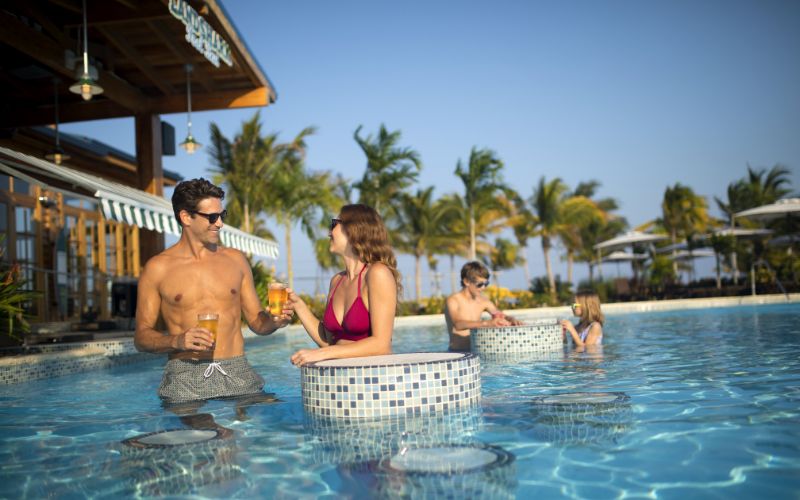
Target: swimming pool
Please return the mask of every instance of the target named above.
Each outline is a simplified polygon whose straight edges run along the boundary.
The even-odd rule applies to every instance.
[[[482,408],[476,412],[385,422],[333,422],[308,418],[302,409],[299,370],[288,363],[290,353],[309,344],[299,336],[277,335],[247,342],[248,357],[280,402],[239,407],[232,401],[210,401],[199,410],[230,431],[230,436],[187,447],[138,449],[121,444],[124,440],[159,431],[186,428],[176,415],[163,409],[156,395],[163,365],[161,360],[52,379],[0,387],[1,498],[161,496],[190,496],[197,498],[420,496],[609,498],[638,497],[796,498],[800,484],[800,303],[610,316],[607,321],[604,348],[601,352],[581,353],[570,350],[521,359],[482,361]],[[395,352],[443,350],[448,342],[442,325],[396,329]],[[553,405],[544,397],[575,392],[610,393],[600,404]]]

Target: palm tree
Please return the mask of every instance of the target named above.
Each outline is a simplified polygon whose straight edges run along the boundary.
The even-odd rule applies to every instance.
[[[541,243],[544,256],[551,302],[555,304],[556,296],[556,287],[549,254],[554,239],[557,235],[562,199],[568,188],[559,177],[547,182],[545,178],[541,177],[537,186],[534,190],[533,196],[529,199],[534,214],[537,218],[537,229],[536,233],[541,239]]]
[[[672,187],[666,187],[662,204],[662,214],[661,223],[669,235],[673,244],[677,243],[680,238],[688,238],[692,235],[705,231],[709,221],[706,201],[702,196],[696,195],[690,187],[677,183]],[[674,259],[673,269],[677,275],[677,261]]]
[[[578,227],[579,236],[574,239],[580,242],[580,246],[575,247],[574,260],[581,262],[586,262],[589,267],[589,280],[591,284],[594,280],[594,266],[601,264],[594,249],[594,245],[612,238],[623,232],[629,226],[625,218],[612,213],[619,208],[616,200],[612,198],[595,199],[595,194],[601,183],[595,180],[580,182],[576,187],[572,195],[585,197],[593,202],[597,211],[596,216],[582,222]]]
[[[225,184],[228,191],[227,209],[231,215],[230,222],[248,233],[252,233],[255,226],[253,221],[265,206],[268,187],[262,182],[255,181],[268,178],[268,171],[275,161],[280,149],[277,143],[277,134],[262,135],[262,126],[260,120],[260,113],[256,112],[251,119],[243,122],[241,130],[231,141],[223,135],[218,126],[212,122],[210,126],[211,140],[209,151],[212,166],[210,170],[214,184]]]
[[[499,274],[504,270],[513,268],[522,262],[519,253],[519,246],[515,244],[511,241],[503,238],[497,238],[494,245],[491,249],[486,262],[488,266],[492,271],[495,276],[495,282],[499,288]]]
[[[443,238],[437,242],[437,250],[439,254],[448,255],[450,264],[451,293],[455,292],[457,288],[457,273],[455,267],[455,256],[466,257],[469,251],[468,228],[468,221],[462,216],[467,212],[463,198],[457,194],[448,194],[440,197],[439,202],[448,207],[442,222],[444,229]]]
[[[398,146],[401,136],[401,131],[388,132],[382,123],[376,138],[369,134],[365,139],[359,135],[362,125],[354,131],[354,139],[365,154],[367,161],[366,168],[361,180],[354,185],[359,191],[359,199],[361,203],[371,206],[387,221],[395,214],[398,202],[398,195],[415,182],[422,164],[418,153],[410,148],[402,148]]]
[[[464,200],[468,216],[470,245],[469,258],[474,261],[476,257],[476,220],[487,205],[491,203],[497,194],[504,192],[508,188],[503,184],[500,172],[504,164],[493,151],[486,149],[477,149],[473,147],[470,153],[468,164],[464,167],[461,160],[458,160],[455,173],[464,184]]]
[[[300,132],[291,143],[282,145],[278,161],[272,164],[267,183],[270,201],[264,210],[284,228],[285,234],[287,265],[287,275],[290,287],[293,287],[293,268],[291,230],[293,226],[299,222],[303,230],[311,241],[316,241],[316,230],[321,220],[339,204],[339,200],[333,195],[333,187],[329,172],[307,172],[305,165],[306,137],[316,132],[314,127],[308,127]]]
[[[439,241],[444,239],[445,230],[444,223],[447,219],[449,212],[455,210],[452,205],[433,199],[433,186],[423,189],[418,189],[415,195],[404,194],[397,213],[397,224],[395,233],[399,237],[394,241],[396,247],[402,251],[412,254],[415,258],[415,298],[418,302],[422,296],[421,288],[422,278],[421,261],[424,256],[430,256]]]

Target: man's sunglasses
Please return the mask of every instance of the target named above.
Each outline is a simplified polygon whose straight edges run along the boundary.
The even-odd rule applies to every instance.
[[[227,216],[227,210],[223,210],[222,212],[218,213],[205,213],[197,211],[191,211],[190,213],[198,215],[207,219],[210,224],[215,224],[218,219],[224,220]]]
[[[482,288],[486,288],[490,283],[488,280],[487,281],[473,282],[476,287],[480,289]]]
[[[338,218],[331,218],[330,226],[330,230],[333,231],[333,230],[338,224],[342,223],[342,220]]]

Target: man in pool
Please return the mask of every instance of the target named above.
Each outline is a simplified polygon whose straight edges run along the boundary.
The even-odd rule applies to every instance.
[[[489,271],[484,265],[476,261],[465,263],[461,270],[461,279],[462,289],[446,299],[444,312],[449,338],[449,350],[454,351],[470,351],[470,329],[497,326],[509,326],[522,324],[521,322],[501,312],[483,293],[483,289],[489,285]],[[483,320],[481,317],[484,311],[491,315],[491,319]]]
[[[173,211],[182,228],[182,235],[177,243],[148,261],[139,280],[134,344],[139,351],[154,353],[167,353],[169,357],[158,393],[168,406],[222,397],[263,395],[264,379],[253,370],[244,355],[244,341],[241,329],[242,312],[251,330],[260,335],[267,335],[288,324],[291,312],[285,310],[281,316],[274,317],[263,310],[255,289],[251,268],[245,256],[237,250],[220,246],[220,232],[226,212],[223,207],[224,190],[201,178],[182,182],[177,185],[172,196]],[[200,315],[217,315],[216,320],[201,327],[198,320]],[[166,335],[156,328],[159,316],[164,320]]]

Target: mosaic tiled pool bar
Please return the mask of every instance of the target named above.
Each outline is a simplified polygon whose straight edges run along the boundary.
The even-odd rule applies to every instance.
[[[515,358],[520,355],[532,353],[550,353],[563,348],[563,339],[562,328],[557,320],[553,318],[530,321],[523,325],[513,326],[470,329],[471,351],[481,356],[486,355],[493,358],[500,358],[504,356]]]
[[[308,413],[327,417],[376,418],[389,416],[434,414],[477,407],[480,402],[480,359],[472,353],[409,353],[359,358],[323,361],[302,366],[302,391],[303,405]]]

